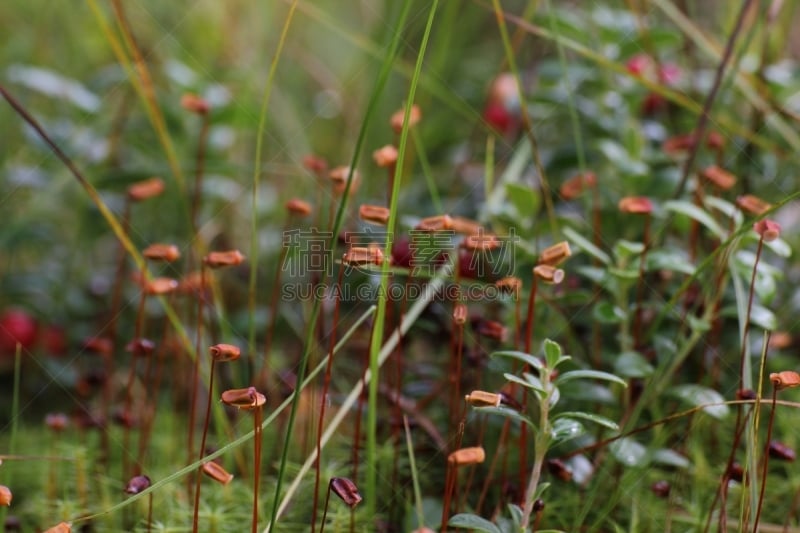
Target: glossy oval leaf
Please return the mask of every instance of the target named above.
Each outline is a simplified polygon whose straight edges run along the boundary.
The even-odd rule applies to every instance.
[[[513,522],[518,527],[521,523],[523,515],[523,511],[521,507],[515,504],[509,503],[507,506]]]
[[[647,463],[647,457],[646,448],[640,443],[629,437],[626,437],[613,442],[608,447],[616,459],[625,465],[630,467],[643,466]]]
[[[544,392],[546,391],[546,387],[542,382],[539,377],[525,371],[523,374],[524,379],[534,388],[537,390]]]
[[[768,309],[760,305],[754,303],[751,309],[750,322],[755,325],[765,330],[774,331],[777,327],[777,319],[774,313]],[[738,316],[736,306],[729,306],[722,309],[720,313],[723,316],[730,317],[734,317]]]
[[[664,448],[663,449],[659,449],[652,453],[652,458],[653,462],[677,468],[684,469],[690,468],[691,464],[688,458],[672,449]]]
[[[549,405],[551,409],[557,404],[560,399],[560,388],[553,386],[551,386],[549,397]]]
[[[719,225],[705,210],[690,202],[682,200],[672,200],[664,203],[663,206],[666,210],[685,215],[695,220],[707,228],[719,238],[723,240],[727,237],[726,233]]]
[[[704,202],[706,206],[715,209],[719,211],[729,218],[734,218],[734,226],[738,226],[741,225],[742,219],[742,212],[737,206],[732,203],[718,197],[712,196],[704,196]]]
[[[592,312],[593,318],[602,324],[611,325],[620,323],[625,317],[625,311],[619,307],[608,301],[601,301],[594,306]]]
[[[545,359],[549,368],[555,368],[562,354],[561,346],[557,343],[549,339],[545,339],[543,343],[543,348],[545,355]]]
[[[579,437],[585,433],[585,428],[579,421],[569,418],[561,418],[554,421],[552,425],[551,436],[553,440],[553,445],[557,444]]]
[[[609,267],[608,272],[615,277],[621,280],[625,280],[630,281],[639,279],[639,272],[638,268],[625,268]]]
[[[628,386],[624,380],[617,376],[606,372],[593,370],[576,370],[562,373],[556,380],[556,385],[561,385],[566,382],[577,379],[596,379],[618,383],[626,387]]]
[[[729,413],[729,407],[723,403],[725,401],[722,395],[718,392],[710,388],[694,384],[686,384],[673,387],[668,390],[668,394],[677,397],[691,405],[696,407],[705,406],[702,410],[711,416],[718,419],[723,419],[727,417]]]
[[[539,211],[541,200],[541,196],[537,193],[538,189],[533,188],[527,184],[513,183],[506,183],[506,195],[509,202],[513,207],[516,215],[519,215],[522,220],[530,219],[526,215],[529,213],[535,213]]]
[[[529,389],[535,392],[538,398],[547,393],[543,390],[540,386],[538,387],[528,381],[513,374],[508,373],[504,373],[505,379],[513,383],[520,385]]]
[[[645,247],[644,243],[630,241],[623,239],[619,239],[614,245],[612,250],[615,257],[620,260],[627,260],[635,256],[639,255],[644,251]]]
[[[619,426],[613,421],[603,416],[591,413],[575,411],[572,412],[566,412],[560,413],[554,418],[559,419],[565,417],[574,419],[576,418],[589,421],[617,432],[619,430]]]
[[[543,482],[538,485],[533,497],[534,500],[543,497],[544,494],[546,490],[548,490],[552,483],[548,482]]]
[[[543,362],[537,357],[527,353],[519,351],[498,351],[492,353],[492,357],[498,356],[499,357],[505,357],[512,358],[539,370],[541,370],[544,366]]]
[[[639,352],[631,351],[621,353],[614,362],[614,370],[615,374],[628,378],[646,378],[653,374],[654,368]]]
[[[578,485],[583,485],[589,481],[594,474],[595,470],[594,464],[583,454],[579,454],[569,458],[565,462],[573,474],[573,481]]]
[[[682,251],[661,249],[663,250],[654,250],[647,255],[645,267],[647,271],[670,271],[679,272],[688,275],[694,275],[696,268],[689,259],[687,254]]]
[[[781,238],[779,238],[772,241],[768,241],[764,243],[765,247],[769,248],[772,252],[782,257],[786,258],[790,257],[792,252],[791,247],[786,241]]]
[[[482,413],[497,414],[523,423],[535,430],[537,429],[535,425],[528,417],[517,411],[508,407],[500,406],[495,407],[493,406],[488,406],[486,407],[476,407],[474,410]]]
[[[483,518],[476,515],[462,513],[452,516],[448,522],[449,526],[487,533],[502,533],[500,529],[494,524]]]
[[[606,270],[603,268],[586,266],[579,266],[574,270],[591,281],[597,284],[605,287],[605,283],[607,283],[607,279]]]
[[[564,227],[562,231],[565,237],[583,251],[587,253],[602,263],[607,265],[611,263],[611,260],[608,254],[603,251],[570,227]]]

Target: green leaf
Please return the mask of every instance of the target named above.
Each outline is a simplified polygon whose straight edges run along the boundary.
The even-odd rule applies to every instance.
[[[523,378],[531,385],[536,389],[546,392],[547,388],[543,382],[541,381],[539,377],[535,375],[528,372],[523,372]]]
[[[560,419],[563,417],[572,419],[577,418],[590,421],[614,431],[619,431],[619,425],[605,417],[591,413],[581,412],[563,412],[556,415],[555,419]]]
[[[607,254],[570,227],[564,227],[562,231],[564,235],[569,241],[573,242],[576,246],[604,264],[608,265],[611,263],[611,259],[608,254]]]
[[[485,519],[475,515],[463,513],[451,517],[448,523],[449,526],[487,533],[502,533],[500,529],[494,524]]]
[[[483,413],[496,414],[524,423],[536,431],[537,428],[533,422],[526,416],[513,409],[502,406],[493,407],[495,406],[488,406],[486,407],[477,407],[473,410]]]
[[[703,199],[706,206],[711,207],[719,211],[728,217],[733,219],[734,226],[740,226],[743,218],[741,210],[734,204],[718,197],[711,196],[707,196]]]
[[[602,385],[598,382],[580,382],[576,381],[563,387],[568,390],[567,395],[572,401],[585,401],[607,405],[616,405],[618,400],[616,395],[611,392],[608,387]]]
[[[604,283],[607,279],[606,271],[604,268],[584,266],[580,266],[574,270],[591,281],[600,285],[604,285]]]
[[[551,434],[553,440],[552,444],[554,445],[560,443],[579,437],[585,433],[585,429],[583,425],[576,420],[569,418],[561,418],[554,421],[552,425]]]
[[[551,482],[544,482],[539,484],[533,496],[534,500],[538,498],[542,497],[546,490],[551,486]]]
[[[738,268],[736,269],[747,277],[751,276],[757,258],[755,253],[749,250],[740,250],[735,253],[734,259]],[[782,270],[773,266],[766,262],[762,259],[757,262],[757,270],[758,274],[773,277],[783,278],[783,274]]]
[[[694,384],[687,384],[674,387],[668,390],[668,394],[678,397],[693,406],[699,407],[706,405],[702,410],[711,416],[718,419],[723,419],[727,417],[729,413],[729,407],[723,403],[725,401],[722,395],[718,392],[710,388]]]
[[[614,244],[613,251],[615,257],[619,260],[625,261],[635,256],[639,255],[644,251],[645,247],[644,243],[628,241],[629,240],[620,239]]]
[[[626,437],[613,442],[608,447],[617,460],[627,466],[635,467],[636,466],[644,466],[647,462],[647,457],[646,448],[641,444],[629,437]]]
[[[551,409],[557,404],[560,399],[560,391],[558,387],[551,385],[549,395],[549,405]]]
[[[691,465],[690,461],[683,455],[670,449],[664,448],[653,451],[652,458],[653,462],[677,468],[685,469],[690,467]]]
[[[555,363],[554,368],[559,366],[565,362],[569,361],[573,358],[572,357],[568,355],[561,355]]]
[[[722,240],[726,240],[727,234],[705,210],[690,202],[681,200],[672,200],[663,204],[664,209],[673,212],[685,215],[695,220],[704,226]]]
[[[780,238],[771,241],[765,241],[764,246],[770,249],[774,253],[782,257],[787,258],[791,256],[791,246],[784,240]]]
[[[598,379],[608,381],[615,382],[627,387],[627,385],[625,381],[617,376],[606,372],[593,370],[574,370],[560,375],[556,380],[556,385],[559,386],[566,382],[577,379]]]
[[[691,329],[698,332],[706,332],[711,330],[711,325],[709,321],[703,319],[691,314],[686,317]]]
[[[638,268],[627,268],[609,267],[608,270],[609,273],[617,278],[624,280],[638,280],[640,276]]]
[[[544,369],[544,365],[538,357],[519,351],[499,351],[492,353],[492,357],[496,356],[513,358],[538,370]]]
[[[629,351],[619,355],[614,363],[614,370],[615,374],[628,378],[644,378],[650,376],[654,372],[654,368],[639,352]]]
[[[561,348],[559,344],[549,339],[545,339],[543,345],[545,356],[546,361],[549,368],[555,368],[561,356],[562,352]]]
[[[632,158],[623,146],[614,141],[607,139],[603,139],[597,143],[597,147],[605,156],[618,170],[625,174],[635,176],[644,176],[648,174],[650,168],[643,161]]]
[[[509,512],[515,525],[520,526],[522,519],[523,515],[523,511],[518,505],[509,503],[508,506]]]
[[[541,198],[537,193],[530,185],[515,183],[506,183],[506,194],[510,203],[514,208],[520,220],[533,220],[532,215],[539,212]]]
[[[755,304],[753,304],[751,311],[750,320],[752,323],[766,330],[773,331],[777,329],[777,319],[774,313],[765,307]]]
[[[750,317],[750,322],[765,330],[773,331],[777,329],[777,318],[773,312],[764,307],[754,303],[752,306]],[[724,308],[721,312],[722,316],[734,317],[738,316],[735,306],[733,306]]]
[[[645,267],[647,271],[657,271],[662,270],[678,272],[688,275],[693,275],[697,269],[690,261],[687,254],[682,251],[661,249],[650,252],[647,257]]]
[[[595,305],[592,312],[593,318],[602,324],[610,325],[617,324],[625,319],[625,311],[607,300],[603,300]]]
[[[504,377],[509,381],[520,385],[534,391],[537,395],[538,399],[547,392],[542,388],[540,381],[538,385],[529,381],[519,377],[513,374],[508,373],[504,373]]]

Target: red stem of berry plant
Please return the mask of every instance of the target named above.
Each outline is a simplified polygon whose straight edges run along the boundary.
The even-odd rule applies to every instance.
[[[326,403],[331,380],[334,350],[336,342],[336,330],[337,328],[341,301],[340,294],[344,270],[344,266],[340,265],[337,284],[334,288],[335,298],[335,304],[332,328],[330,335],[328,358],[320,404],[320,409],[317,429],[316,450],[317,454],[315,464],[315,482],[313,496],[313,502],[311,520],[311,531],[314,533],[316,525],[321,468],[321,443],[323,431],[324,419]]]

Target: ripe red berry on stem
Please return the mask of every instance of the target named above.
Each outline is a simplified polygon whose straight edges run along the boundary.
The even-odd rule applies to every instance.
[[[36,341],[38,326],[36,320],[26,312],[18,309],[8,309],[0,317],[0,354],[14,354],[18,343],[22,346],[23,350],[28,350],[32,348]]]

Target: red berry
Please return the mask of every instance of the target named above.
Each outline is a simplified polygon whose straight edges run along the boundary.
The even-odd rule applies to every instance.
[[[35,343],[37,335],[37,323],[32,317],[22,310],[11,309],[4,312],[0,319],[0,354],[14,354],[18,343],[22,346],[23,350],[28,350],[32,348]]]
[[[483,119],[494,129],[504,134],[509,133],[513,129],[515,122],[514,118],[511,114],[502,104],[495,102],[489,102],[484,109],[483,114]]]
[[[652,63],[649,56],[645,54],[637,54],[630,58],[626,63],[626,68],[629,73],[635,76],[643,76]]]
[[[651,92],[647,95],[642,103],[641,112],[643,116],[651,116],[662,110],[666,109],[667,105],[667,100],[659,94]]]
[[[402,236],[393,242],[391,256],[392,265],[406,268],[410,268],[413,253],[412,252],[410,244],[410,239],[406,236]]]
[[[477,252],[474,252],[461,249],[463,250],[459,250],[458,265],[460,278],[471,279],[479,279],[483,273],[484,264],[483,264],[481,255]]]
[[[673,63],[664,63],[659,69],[659,78],[664,84],[669,85],[673,85],[677,84],[680,80],[682,74],[681,70],[679,66]]]
[[[42,345],[48,354],[58,356],[64,355],[67,350],[67,340],[65,331],[63,327],[52,324],[48,324],[41,333],[41,339]]]

